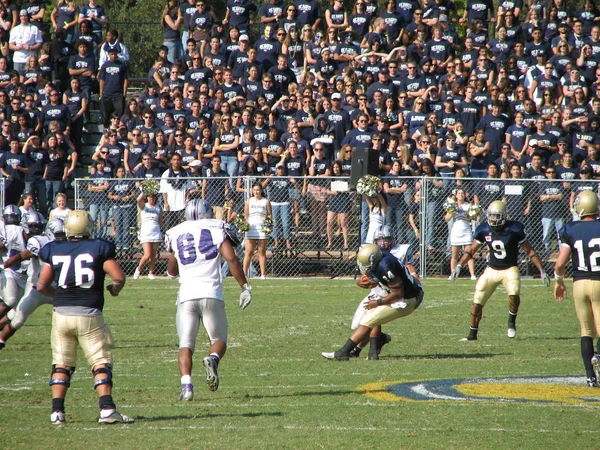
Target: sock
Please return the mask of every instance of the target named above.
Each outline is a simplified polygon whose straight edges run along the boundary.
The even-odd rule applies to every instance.
[[[369,340],[369,356],[375,355],[376,357],[378,346],[379,336],[375,337],[370,337]]]
[[[110,413],[105,415],[106,416],[102,416],[105,417],[116,410],[116,407],[113,400],[111,395],[104,395],[99,397],[99,407],[101,411],[110,410]]]
[[[470,327],[469,335],[468,338],[472,338],[475,339],[477,338],[478,328],[479,327]]]
[[[64,404],[64,398],[53,398],[52,401],[52,412],[54,412],[58,411],[63,412],[65,411]]]
[[[356,343],[350,339],[349,338],[345,345],[339,350],[339,352],[345,354],[349,354],[355,346],[356,348]]]
[[[208,355],[216,359],[217,363],[219,363],[221,358],[217,353],[211,353]]]
[[[190,375],[184,375],[182,376],[181,377],[181,384],[183,385],[190,384],[191,386],[192,382],[192,376]]]
[[[580,341],[581,353],[586,373],[586,377],[590,378],[595,376],[591,362],[591,358],[594,356],[594,352],[593,337],[583,336]]]
[[[514,312],[509,311],[508,324],[508,328],[512,328],[516,329],[516,323],[517,313],[512,313]]]

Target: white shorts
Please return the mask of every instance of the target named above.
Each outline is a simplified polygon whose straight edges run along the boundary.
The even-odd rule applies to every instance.
[[[179,348],[188,348],[194,350],[200,322],[201,320],[212,345],[218,341],[227,342],[228,326],[224,302],[220,300],[212,298],[201,298],[203,299],[188,300],[180,303],[178,302],[176,317],[176,326],[179,339]]]
[[[0,295],[4,303],[11,308],[15,307],[23,296],[24,295],[25,285],[27,278],[27,274],[19,274],[9,270],[5,270],[0,273]]]
[[[36,290],[28,286],[28,292],[19,302],[16,308],[12,310],[13,314],[9,317],[11,325],[14,329],[18,329],[22,327],[29,316],[40,306],[44,304],[52,304],[53,298],[43,295]]]

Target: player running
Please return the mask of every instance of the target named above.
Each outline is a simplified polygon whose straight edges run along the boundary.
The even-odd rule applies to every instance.
[[[227,262],[231,273],[242,289],[239,300],[239,306],[244,310],[252,300],[251,290],[234,249],[241,241],[235,229],[223,221],[210,219],[212,212],[210,204],[204,200],[197,199],[189,202],[185,210],[186,221],[168,230],[165,237],[166,249],[170,252],[167,269],[168,276],[173,279],[178,275],[180,285],[177,302],[176,326],[179,339],[179,347],[178,362],[180,371],[182,388],[179,400],[189,401],[193,399],[192,360],[200,320],[206,330],[211,344],[203,363],[206,370],[206,381],[211,392],[219,388],[218,366],[226,351],[228,326],[223,296],[223,285],[220,268],[222,257]]]
[[[571,257],[573,270],[573,298],[576,313],[580,323],[580,348],[587,379],[587,386],[598,388],[600,376],[600,338],[597,342],[597,350],[595,354],[593,338],[600,335],[600,267],[598,259],[600,244],[600,226],[598,208],[598,199],[595,193],[591,191],[582,191],[576,197],[574,203],[574,209],[580,220],[568,223],[561,229],[560,236],[561,246],[555,266],[555,277],[554,294],[557,301],[561,302],[565,298],[567,291],[564,281],[566,263]]]
[[[501,201],[493,201],[487,209],[487,221],[479,225],[476,229],[473,244],[465,251],[451,275],[451,280],[455,281],[460,274],[463,265],[469,261],[482,245],[487,245],[489,250],[489,256],[486,269],[477,282],[471,311],[470,328],[469,335],[463,341],[477,340],[477,335],[483,309],[487,301],[495,291],[499,284],[503,284],[509,296],[509,311],[507,337],[512,338],[516,337],[516,320],[520,302],[520,293],[521,281],[518,266],[519,246],[523,249],[538,270],[545,285],[549,287],[550,281],[542,266],[540,259],[526,237],[525,230],[523,224],[517,221],[507,221],[506,204]]]
[[[0,274],[0,296],[2,300],[0,302],[0,319],[4,317],[9,311],[15,307],[23,296],[27,279],[27,274],[29,262],[17,261],[11,266],[4,264],[4,269]],[[7,249],[7,257],[10,258],[22,252],[26,249],[26,239],[23,228],[21,225],[21,213],[18,207],[14,205],[9,205],[4,208],[2,215],[5,226],[0,229],[0,241],[3,247]]]
[[[419,283],[409,272],[405,265],[389,252],[382,251],[376,244],[365,244],[359,251],[357,255],[357,261],[360,272],[365,275],[373,282],[384,288],[386,293],[383,297],[379,296],[370,297],[364,307],[368,312],[360,319],[358,328],[354,331],[344,346],[335,352],[322,352],[322,357],[343,361],[348,360],[351,354],[358,344],[367,339],[374,328],[401,317],[406,317],[417,309],[423,298],[423,291]]]

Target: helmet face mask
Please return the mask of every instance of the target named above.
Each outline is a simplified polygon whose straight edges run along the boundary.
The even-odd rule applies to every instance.
[[[581,191],[576,197],[574,201],[573,207],[577,215],[581,218],[587,216],[598,215],[598,199],[595,193],[591,191]]]
[[[42,234],[44,230],[44,225],[45,219],[40,213],[36,212],[31,212],[23,215],[22,225],[25,232],[26,233],[31,236],[36,236]]]
[[[501,201],[493,201],[489,206],[487,210],[487,221],[490,226],[494,228],[501,228],[505,225],[507,216],[505,203]]]
[[[379,263],[383,256],[380,248],[375,244],[367,244],[359,249],[357,256],[357,262],[359,270],[362,274],[370,274]]]
[[[206,201],[201,199],[194,199],[189,202],[186,206],[185,211],[185,220],[191,221],[212,218],[212,208],[210,204]]]
[[[45,230],[45,234],[52,240],[56,240],[61,241],[66,240],[66,235],[64,226],[64,222],[60,219],[56,218],[49,221],[46,225]]]
[[[2,214],[5,224],[10,225],[16,225],[20,224],[21,220],[21,214],[20,210],[17,206],[13,205],[7,205],[3,210]]]
[[[65,232],[68,239],[83,239],[88,238],[92,235],[93,223],[90,219],[87,211],[79,210],[73,210],[68,215],[64,225]]]
[[[373,241],[377,246],[383,250],[388,251],[392,248],[395,242],[392,230],[388,225],[381,225],[376,229],[373,237]]]

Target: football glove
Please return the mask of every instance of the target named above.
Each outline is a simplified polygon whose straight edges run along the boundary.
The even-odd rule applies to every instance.
[[[239,307],[243,308],[244,309],[249,306],[252,300],[251,285],[250,287],[247,283],[242,286],[242,292],[240,293],[239,302]]]
[[[461,273],[462,265],[458,264],[457,265],[452,273],[451,272],[450,279],[451,281],[455,281]]]
[[[546,272],[543,269],[542,271],[541,269],[540,274],[542,281],[546,287],[549,287],[550,285],[550,279]]]

